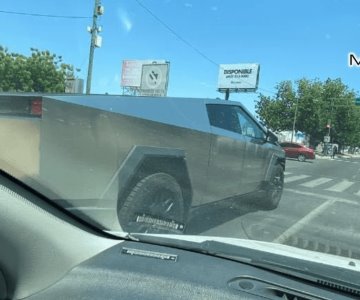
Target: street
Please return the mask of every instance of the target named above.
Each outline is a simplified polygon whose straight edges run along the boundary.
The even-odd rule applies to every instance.
[[[286,163],[285,182],[285,189],[279,207],[272,211],[260,211],[248,204],[236,203],[222,203],[209,208],[205,211],[195,212],[189,224],[188,233],[196,234],[234,237],[259,240],[284,244],[317,251],[331,253],[354,258],[360,258],[360,223],[359,219],[360,207],[360,158],[319,158],[313,161],[299,162],[295,160],[288,159]],[[212,228],[204,228],[205,225],[213,224]],[[205,223],[203,218],[207,218]]]

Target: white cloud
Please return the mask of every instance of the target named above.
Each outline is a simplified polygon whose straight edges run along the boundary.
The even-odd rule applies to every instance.
[[[185,3],[184,5],[186,6],[184,7],[191,8],[194,6],[190,3]]]
[[[118,17],[120,20],[121,24],[123,28],[127,33],[131,31],[133,27],[133,23],[129,17],[126,11],[119,9],[118,12]]]

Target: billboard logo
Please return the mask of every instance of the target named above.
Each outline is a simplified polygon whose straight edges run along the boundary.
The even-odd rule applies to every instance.
[[[348,55],[348,66],[351,67],[360,67],[360,57],[358,56],[354,53],[350,52]]]
[[[230,74],[250,74],[252,73],[252,69],[232,69],[228,70],[224,70],[224,73],[225,75]]]
[[[160,70],[160,69],[155,67],[155,68],[148,73],[147,80],[147,85],[152,88],[157,88],[161,83],[162,78],[162,74]]]

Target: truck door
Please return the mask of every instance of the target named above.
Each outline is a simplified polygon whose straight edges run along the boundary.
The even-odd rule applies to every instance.
[[[244,111],[241,107],[237,107],[236,111],[241,128],[242,135],[243,135],[246,142],[246,148],[244,157],[243,172],[245,174],[243,182],[251,191],[255,191],[259,189],[261,183],[265,178],[266,171],[268,167],[272,153],[270,144],[266,142],[266,134],[253,119],[248,113]]]
[[[211,127],[211,145],[208,175],[208,193],[207,202],[218,200],[248,192],[248,189],[244,183],[244,178],[246,175],[243,171],[243,167],[246,148],[246,139],[241,133],[241,127],[236,110],[236,106],[217,104],[207,104],[207,110]]]

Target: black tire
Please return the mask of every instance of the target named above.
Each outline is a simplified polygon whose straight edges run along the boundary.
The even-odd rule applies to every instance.
[[[261,203],[261,208],[264,210],[272,210],[277,208],[281,198],[283,190],[284,182],[284,168],[280,165],[276,165],[273,170],[273,173],[269,182],[267,189],[266,189],[264,198],[262,198]]]
[[[298,157],[298,161],[303,162],[305,162],[306,158],[307,157],[303,154],[299,154]]]
[[[149,233],[174,233],[178,234],[184,232],[185,220],[185,207],[181,188],[175,178],[165,173],[155,173],[144,178],[135,185],[126,198],[121,207],[118,207],[118,217],[120,224],[124,231],[128,232]]]

